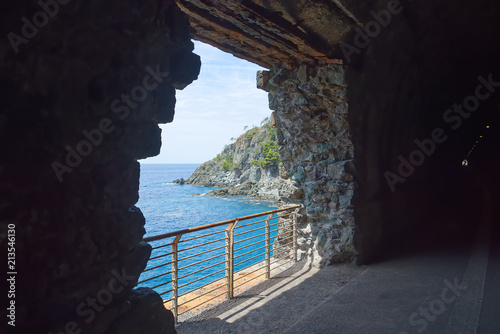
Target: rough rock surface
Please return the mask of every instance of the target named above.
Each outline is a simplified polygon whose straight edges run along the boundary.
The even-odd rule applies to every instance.
[[[334,53],[339,54],[337,44],[342,40],[346,39],[352,28],[356,27],[356,23],[351,20],[352,14],[350,7],[360,8],[361,6],[352,2],[338,6],[336,1],[318,0],[312,2],[308,0],[297,0],[293,1],[281,0],[268,1],[264,0],[239,1],[227,0],[177,0],[181,8],[189,17],[194,38],[215,46],[223,50],[267,68],[284,64],[331,62],[339,63],[339,60],[329,58]]]
[[[185,87],[197,77],[200,66],[200,58],[193,54],[187,18],[172,1],[111,2],[74,0],[70,1],[21,1],[5,4],[1,12],[0,31],[4,37],[12,33],[24,39],[19,43],[10,43],[8,37],[0,40],[0,96],[3,100],[0,121],[0,192],[0,249],[7,250],[7,226],[15,226],[16,242],[15,327],[8,327],[18,333],[107,333],[117,320],[125,318],[149,327],[146,318],[139,319],[129,304],[134,295],[132,290],[150,255],[151,247],[141,241],[145,232],[143,214],[134,205],[138,199],[140,166],[136,160],[158,154],[161,144],[159,123],[171,122],[174,116],[175,89]],[[54,3],[58,12],[49,18],[39,4]],[[23,23],[37,19],[38,27],[23,29]],[[166,311],[154,321],[168,323],[169,316]],[[0,332],[5,333],[6,322],[4,317],[0,326]],[[1,298],[1,307],[5,311],[7,298]],[[141,309],[141,300],[132,303]],[[41,25],[44,17],[49,19]]]
[[[252,128],[238,138],[234,143],[227,145],[221,153],[215,158],[202,164],[188,179],[186,183],[202,186],[213,187],[220,187],[221,189],[212,191],[208,195],[218,196],[239,195],[253,197],[257,199],[276,201],[283,199],[290,201],[296,200],[300,195],[294,183],[279,165],[264,167],[251,162],[261,161],[265,158],[263,154],[263,145],[276,139],[275,131],[268,123],[260,127]],[[231,162],[231,169],[224,170],[224,163],[229,158]]]
[[[291,176],[291,181],[298,186],[298,193],[304,194],[301,199],[306,209],[299,235],[299,245],[304,253],[310,253],[321,265],[352,259],[356,253],[353,240],[355,227],[352,202],[355,188],[354,147],[350,139],[344,67],[339,65],[311,66],[304,65],[294,70],[279,68],[258,75],[259,87],[269,92],[269,106],[274,111],[272,117],[272,125],[277,128],[277,139],[280,146],[280,156],[287,174]]]
[[[144,288],[138,288],[132,292],[130,299],[130,310],[124,315],[116,321],[110,330],[108,334],[126,334],[147,333],[170,334],[175,334],[174,319],[172,312],[166,310],[163,304],[163,299],[157,293],[150,289]],[[141,319],[140,323],[136,319]]]

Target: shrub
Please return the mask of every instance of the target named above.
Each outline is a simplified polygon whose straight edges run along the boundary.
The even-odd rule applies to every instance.
[[[232,171],[234,168],[233,164],[233,160],[231,156],[227,154],[222,165],[222,169],[226,172],[228,171]]]

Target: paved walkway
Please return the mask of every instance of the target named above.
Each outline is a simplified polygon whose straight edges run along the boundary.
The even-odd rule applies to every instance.
[[[498,229],[493,234],[491,224],[485,223],[481,231],[468,247],[449,248],[408,255],[366,267],[362,267],[346,264],[329,267],[319,270],[304,262],[240,296],[183,323],[178,328],[178,334],[215,333],[219,334],[240,333],[288,333],[292,334],[335,333],[387,333],[404,334],[415,333],[466,334],[473,333],[500,334],[500,240]],[[491,223],[493,217],[488,217],[483,221]]]

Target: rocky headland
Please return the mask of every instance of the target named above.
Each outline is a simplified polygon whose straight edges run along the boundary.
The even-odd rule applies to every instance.
[[[222,152],[213,159],[202,164],[187,180],[181,179],[172,182],[180,184],[190,184],[207,187],[216,187],[220,188],[208,193],[209,196],[245,196],[260,200],[267,200],[277,202],[281,200],[288,201],[296,199],[300,196],[298,189],[284,168],[279,158],[278,147],[276,140],[276,129],[271,127],[270,121],[267,119],[262,122],[262,126],[249,129],[230,144],[225,146]]]

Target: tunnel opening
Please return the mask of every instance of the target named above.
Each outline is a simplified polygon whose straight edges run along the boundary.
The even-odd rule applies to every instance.
[[[116,282],[116,273],[141,273],[151,250],[142,242],[144,217],[136,207],[139,175],[137,160],[160,152],[159,123],[172,121],[176,88],[186,87],[198,74],[199,60],[193,53],[188,18],[194,37],[246,57],[271,70],[260,75],[261,88],[268,89],[276,109],[274,123],[279,130],[290,179],[298,180],[306,207],[302,238],[304,253],[318,257],[325,264],[357,258],[358,263],[371,263],[446,242],[466,241],[457,248],[465,249],[484,211],[486,188],[493,204],[490,220],[497,219],[498,187],[499,101],[497,93],[499,78],[499,5],[493,1],[416,3],[319,1],[312,5],[310,1],[177,1],[185,14],[172,1],[123,4],[74,1],[58,8],[53,18],[35,2],[20,2],[3,5],[1,66],[0,81],[4,110],[0,120],[2,153],[0,173],[3,196],[1,208],[2,246],[6,245],[8,227],[16,225],[18,273],[16,292],[17,297],[31,302],[17,306],[16,315],[20,332],[48,331],[67,332],[78,328],[112,334],[130,331],[160,333],[170,318],[157,295],[146,290],[133,290],[133,278],[119,292],[106,300],[109,282]],[[111,110],[112,102],[123,94],[141,94],[152,77],[157,79],[159,92],[148,94],[147,102],[130,118]],[[108,305],[84,317],[76,311],[83,301],[98,296]],[[408,160],[416,148],[424,152],[425,163],[410,173],[411,167],[398,171],[403,159]],[[488,123],[492,130],[470,155],[466,167],[461,164]],[[365,22],[377,27],[381,30],[364,39],[357,35]],[[386,28],[371,14],[387,10],[394,14]],[[427,139],[433,140],[437,148],[429,158],[420,144]],[[454,110],[455,104],[468,104],[472,114],[469,118]],[[108,138],[96,151],[85,142],[100,142],[97,130]],[[344,53],[341,44],[350,43],[352,53]],[[493,225],[493,233],[498,246],[498,224]],[[443,119],[450,108],[454,120]],[[329,146],[334,137],[342,144]],[[418,165],[422,154],[412,156]],[[394,174],[388,184],[385,172]]]
[[[140,196],[137,205],[145,215],[145,240],[154,248],[151,257],[139,280],[139,287],[151,287],[162,296],[166,308],[172,310],[177,320],[191,317],[218,304],[226,297],[218,291],[226,288],[224,283],[228,278],[228,265],[223,259],[229,256],[223,236],[226,226],[220,227],[216,224],[237,218],[242,220],[236,227],[236,251],[238,255],[233,268],[237,280],[231,293],[239,294],[261,281],[265,254],[260,254],[266,246],[259,240],[265,231],[261,224],[253,225],[253,231],[244,231],[250,227],[243,217],[277,209],[275,194],[265,192],[275,185],[278,169],[276,165],[262,166],[253,162],[261,163],[263,158],[265,145],[271,140],[270,113],[266,93],[257,89],[255,80],[257,72],[261,67],[201,42],[193,41],[195,45],[194,52],[200,56],[202,65],[198,79],[185,90],[177,92],[176,115],[173,123],[162,126],[162,152],[157,156],[141,161]],[[179,234],[179,243],[173,250],[174,237],[151,241],[147,239],[213,224],[218,226],[209,229]],[[274,230],[269,242],[274,246]],[[172,270],[174,258],[178,261]],[[214,298],[213,290],[220,294]],[[273,268],[275,274],[281,268]]]

